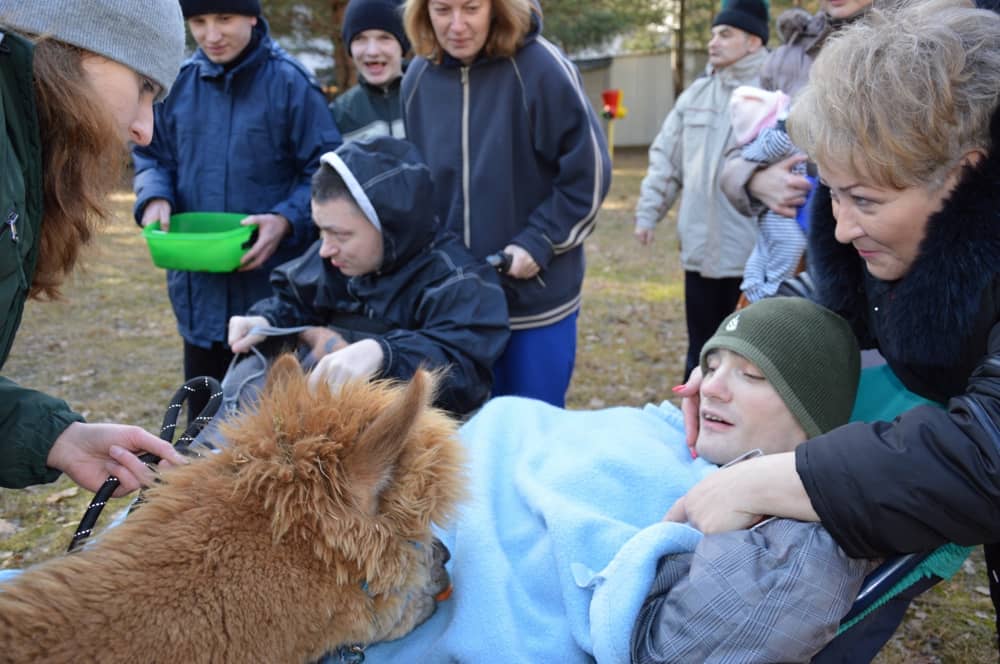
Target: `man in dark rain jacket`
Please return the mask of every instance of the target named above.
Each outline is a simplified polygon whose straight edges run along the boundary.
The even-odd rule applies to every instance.
[[[311,380],[332,385],[354,377],[409,379],[419,367],[444,370],[435,404],[457,414],[466,414],[481,405],[491,393],[493,363],[503,350],[509,335],[506,300],[494,270],[474,258],[455,236],[441,227],[433,211],[433,187],[429,170],[412,144],[386,136],[369,140],[353,141],[324,156],[313,180],[312,212],[321,237],[304,255],[277,268],[271,277],[274,295],[253,305],[248,316],[235,316],[229,323],[229,341],[234,352],[245,352],[265,338],[253,328],[312,326],[299,335],[317,361]]]

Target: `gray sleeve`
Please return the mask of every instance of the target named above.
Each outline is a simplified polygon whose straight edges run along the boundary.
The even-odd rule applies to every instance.
[[[762,129],[754,139],[741,147],[741,154],[743,158],[752,161],[770,164],[790,155],[794,152],[795,148],[787,134],[783,129],[776,126]]]
[[[693,555],[662,559],[655,582],[641,610],[632,635],[632,661],[638,664],[685,661],[806,662],[836,635],[841,618],[847,613],[866,575],[879,562],[847,558],[821,525],[776,518],[754,529],[704,536]]]

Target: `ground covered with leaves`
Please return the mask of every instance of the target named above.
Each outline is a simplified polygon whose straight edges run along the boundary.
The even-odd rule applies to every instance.
[[[165,406],[182,381],[181,344],[166,295],[164,273],[152,265],[140,234],[130,215],[132,196],[124,190],[114,199],[118,217],[102,235],[84,270],[69,283],[62,303],[29,303],[20,332],[3,374],[26,386],[62,397],[91,421],[115,421],[137,424],[157,433]],[[579,326],[577,368],[568,398],[569,408],[598,408],[659,402],[671,396],[670,387],[681,381],[686,347],[683,306],[683,274],[679,266],[672,216],[660,226],[653,246],[642,247],[632,238],[632,214],[646,163],[643,152],[619,150],[616,155],[613,187],[604,204],[597,230],[587,242],[588,267]],[[920,597],[911,607],[901,628],[876,660],[879,664],[997,662],[988,589],[981,553],[976,552],[954,578]],[[64,477],[56,483],[22,491],[0,490],[0,569],[22,567],[63,553],[91,496]],[[107,511],[112,512],[126,504],[119,499]]]

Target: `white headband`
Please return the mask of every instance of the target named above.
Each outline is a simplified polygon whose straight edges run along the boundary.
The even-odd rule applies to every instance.
[[[378,216],[371,202],[360,183],[339,155],[332,151],[322,155],[320,161],[330,166],[341,176],[347,186],[355,201],[372,225],[381,233],[382,227]]]

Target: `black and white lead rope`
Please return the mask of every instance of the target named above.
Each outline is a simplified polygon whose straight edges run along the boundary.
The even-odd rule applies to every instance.
[[[222,389],[220,383],[214,378],[203,376],[189,380],[177,390],[166,410],[160,432],[161,439],[174,445],[175,450],[182,454],[189,455],[196,454],[190,447],[191,443],[204,426],[210,422],[217,412],[222,402]],[[90,535],[102,510],[121,482],[114,476],[108,476],[90,503],[68,547],[69,553],[77,550]],[[207,404],[191,422],[181,436],[174,442],[177,420],[184,403],[198,393],[207,393],[209,397]],[[144,453],[138,457],[148,465],[156,464],[161,459],[150,453]]]

